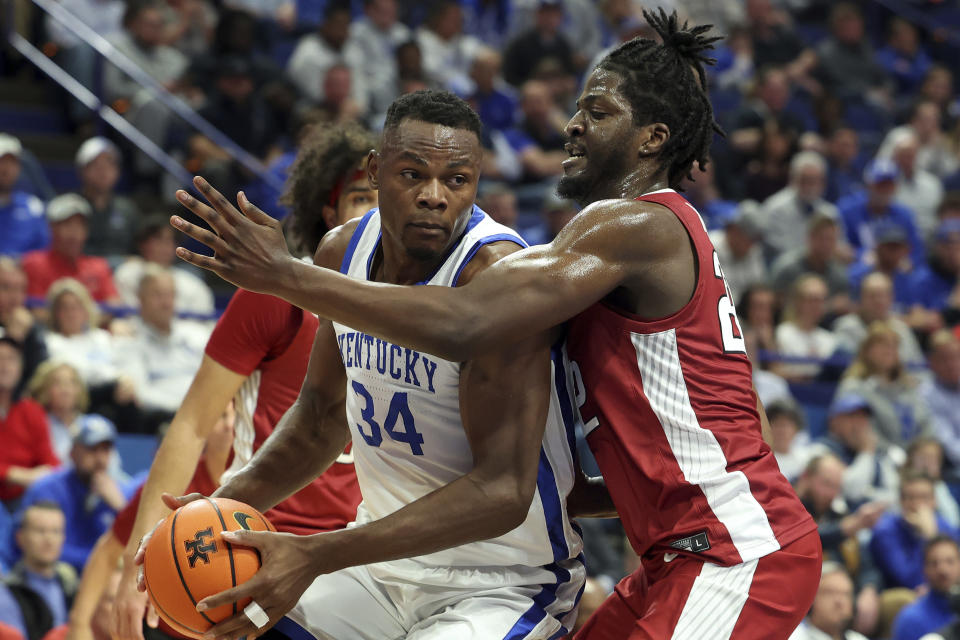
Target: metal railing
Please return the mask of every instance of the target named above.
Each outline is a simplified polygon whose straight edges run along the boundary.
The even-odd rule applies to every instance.
[[[30,0],[40,9],[62,24],[77,37],[95,50],[104,60],[108,61],[126,74],[151,95],[203,135],[219,146],[251,173],[258,176],[273,188],[282,191],[283,181],[273,174],[254,156],[242,148],[178,97],[174,95],[109,42],[55,0]],[[3,0],[7,8],[6,15],[7,39],[13,49],[17,51],[137,148],[142,151],[183,184],[189,185],[192,175],[177,160],[143,134],[90,90],[79,82],[36,47],[14,30],[14,0]]]

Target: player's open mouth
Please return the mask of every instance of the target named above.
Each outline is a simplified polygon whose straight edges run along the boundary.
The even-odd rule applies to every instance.
[[[565,172],[569,173],[570,170],[576,167],[582,167],[586,162],[586,151],[581,147],[572,143],[567,143],[564,148],[570,156],[562,162],[562,166]]]

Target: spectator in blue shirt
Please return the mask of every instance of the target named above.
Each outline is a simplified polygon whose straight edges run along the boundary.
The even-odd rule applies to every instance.
[[[73,567],[59,560],[64,543],[66,523],[63,512],[57,503],[48,501],[38,501],[25,510],[22,514],[16,534],[16,543],[22,553],[22,558],[4,580],[17,601],[27,628],[27,640],[39,639],[52,629],[67,623],[69,610],[78,585],[77,574]]]
[[[929,541],[924,550],[923,563],[923,571],[929,591],[918,599],[901,610],[894,621],[892,640],[917,640],[927,633],[936,631],[951,622],[956,616],[950,605],[950,591],[960,585],[960,548],[955,540],[947,536],[938,536]]]
[[[917,588],[924,582],[924,551],[928,543],[939,536],[945,536],[953,540],[960,539],[960,531],[950,526],[935,510],[935,493],[934,482],[925,474],[913,470],[904,472],[900,489],[900,513],[885,515],[874,528],[870,544],[870,550],[877,565],[884,577],[888,588],[896,587]]]
[[[890,23],[888,44],[876,52],[876,61],[895,82],[895,90],[898,95],[913,98],[919,89],[932,63],[930,56],[921,47],[916,27],[902,18],[894,17]]]
[[[62,559],[81,571],[96,541],[110,526],[117,512],[124,507],[128,498],[109,473],[109,461],[114,448],[116,430],[111,422],[98,415],[87,415],[82,418],[71,449],[72,466],[52,473],[33,484],[25,494],[21,504],[20,519],[27,508],[40,501],[50,501],[59,505],[69,523],[63,550]]]
[[[936,231],[929,261],[916,270],[911,285],[914,295],[914,303],[926,309],[938,312],[960,308],[960,302],[955,295],[955,289],[960,278],[960,219],[948,219],[941,222]]]
[[[849,243],[856,251],[858,257],[871,254],[876,246],[876,234],[878,226],[893,223],[899,225],[906,231],[911,250],[910,255],[915,264],[923,263],[924,255],[924,247],[915,223],[913,211],[893,201],[897,188],[898,169],[892,161],[884,159],[874,159],[864,171],[864,180],[867,186],[866,190],[843,197],[837,205],[845,226]]]
[[[840,199],[861,189],[864,162],[861,158],[859,135],[856,130],[850,127],[841,126],[834,130],[827,139],[826,156],[828,165],[827,176],[827,182],[824,198],[835,205]]]
[[[916,295],[913,290],[914,266],[909,259],[910,247],[907,229],[896,223],[888,223],[876,225],[874,238],[876,243],[873,260],[868,260],[867,256],[863,256],[849,267],[849,279],[851,290],[859,292],[863,279],[873,272],[881,272],[889,278],[893,286],[894,303],[893,310],[897,314],[908,313]]]
[[[484,47],[475,54],[470,71],[470,76],[476,88],[468,100],[478,114],[484,126],[484,135],[488,135],[492,131],[506,131],[515,125],[518,106],[518,101],[513,90],[500,79],[502,59],[497,51]]]
[[[30,250],[46,248],[50,242],[50,235],[45,216],[45,208],[41,200],[35,196],[23,191],[15,190],[14,186],[20,176],[22,145],[18,139],[6,134],[0,133],[0,227],[3,231],[0,235],[0,255],[8,255],[16,257]]]

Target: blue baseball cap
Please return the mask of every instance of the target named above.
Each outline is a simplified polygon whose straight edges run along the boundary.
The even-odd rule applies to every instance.
[[[896,243],[908,243],[909,239],[907,231],[904,226],[895,222],[883,222],[874,227],[874,236],[877,244],[898,242]]]
[[[80,417],[73,438],[74,444],[80,444],[88,447],[92,447],[105,442],[114,442],[118,433],[113,423],[109,420],[99,415],[93,414],[88,414]]]
[[[848,393],[836,398],[830,406],[828,417],[833,417],[837,415],[844,415],[863,410],[872,413],[871,407],[868,401],[862,395],[855,393]]]
[[[899,177],[900,173],[896,164],[891,160],[883,158],[878,158],[870,162],[865,169],[863,174],[864,180],[867,184],[871,185],[886,181],[894,181]]]

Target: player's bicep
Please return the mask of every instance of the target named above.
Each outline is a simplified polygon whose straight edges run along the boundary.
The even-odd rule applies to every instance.
[[[551,380],[549,337],[542,334],[464,363],[461,373],[460,404],[464,428],[474,460],[473,472],[480,480],[504,487],[506,491],[514,492],[529,502],[535,488],[540,448],[549,407]]]

